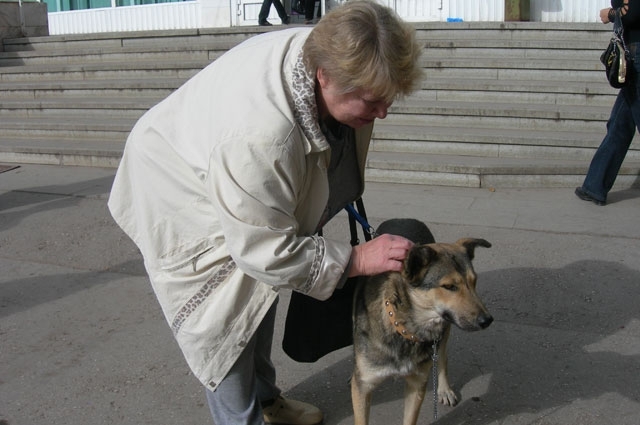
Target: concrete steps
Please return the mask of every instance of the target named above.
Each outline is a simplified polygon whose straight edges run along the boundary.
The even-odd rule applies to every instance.
[[[506,23],[417,23],[418,37],[426,46],[421,62],[426,74],[419,92],[394,104],[387,118],[376,124],[366,176],[371,181],[477,187],[511,187],[575,186],[581,182],[589,162],[605,132],[605,124],[617,92],[606,84],[599,56],[610,35],[609,26],[590,24]],[[0,52],[0,162],[24,162],[116,166],[129,130],[143,113],[232,46],[266,29],[259,27],[244,28],[59,36],[4,40],[4,52]],[[616,184],[621,187],[634,185],[640,172],[640,149],[633,143]]]
[[[388,152],[375,154],[368,161],[368,181],[385,182],[393,181],[405,184],[424,184],[449,186],[494,188],[499,187],[571,187],[577,184],[575,180],[584,178],[584,162],[572,160],[537,159],[533,161],[529,159],[506,157],[491,157],[483,156],[480,161],[476,156],[424,155],[419,162],[415,160],[415,154],[407,153]]]

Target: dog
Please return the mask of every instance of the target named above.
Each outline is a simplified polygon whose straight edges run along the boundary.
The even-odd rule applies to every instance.
[[[431,372],[433,351],[437,346],[438,392],[439,402],[445,405],[455,405],[458,399],[448,383],[446,347],[451,323],[468,332],[487,328],[494,320],[476,293],[476,276],[472,264],[475,247],[491,247],[490,243],[483,239],[461,239],[454,243],[436,243],[432,234],[425,224],[416,219],[392,219],[384,222],[378,228],[377,234],[389,233],[405,237],[415,243],[408,253],[401,272],[389,272],[361,279],[355,292],[353,314],[354,368],[351,385],[355,425],[368,425],[372,391],[387,378],[400,377],[405,378],[404,425],[415,425],[426,392],[427,382]]]

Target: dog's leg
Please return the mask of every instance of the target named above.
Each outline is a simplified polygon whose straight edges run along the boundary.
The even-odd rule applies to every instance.
[[[351,393],[354,416],[354,425],[367,425],[369,421],[369,416],[372,392],[379,382],[372,383],[363,381],[356,370],[353,375],[351,381]]]
[[[430,361],[424,371],[405,377],[404,411],[403,425],[416,425],[421,406],[425,397],[428,378],[428,372],[431,368]]]
[[[447,359],[447,344],[450,332],[450,327],[447,328],[438,346],[438,360],[437,364],[438,368],[438,390],[437,392],[440,403],[451,406],[457,405],[458,400],[456,394],[450,387],[448,380]]]

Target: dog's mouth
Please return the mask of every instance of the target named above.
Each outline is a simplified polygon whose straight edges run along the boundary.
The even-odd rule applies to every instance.
[[[461,329],[467,331],[475,331],[487,328],[493,321],[493,317],[489,314],[481,314],[472,321],[465,320],[464,318],[457,318],[453,316],[450,312],[446,311],[442,313],[441,317],[448,322],[452,323]]]
[[[457,325],[453,318],[450,314],[450,313],[445,311],[441,316],[445,321],[452,323]]]

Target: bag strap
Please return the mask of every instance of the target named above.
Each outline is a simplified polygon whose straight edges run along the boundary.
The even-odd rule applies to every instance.
[[[614,17],[614,21],[613,30],[614,34],[621,43],[623,47],[626,57],[631,56],[625,42],[624,37],[624,30],[621,18],[621,13],[619,9],[613,9],[615,18]]]

